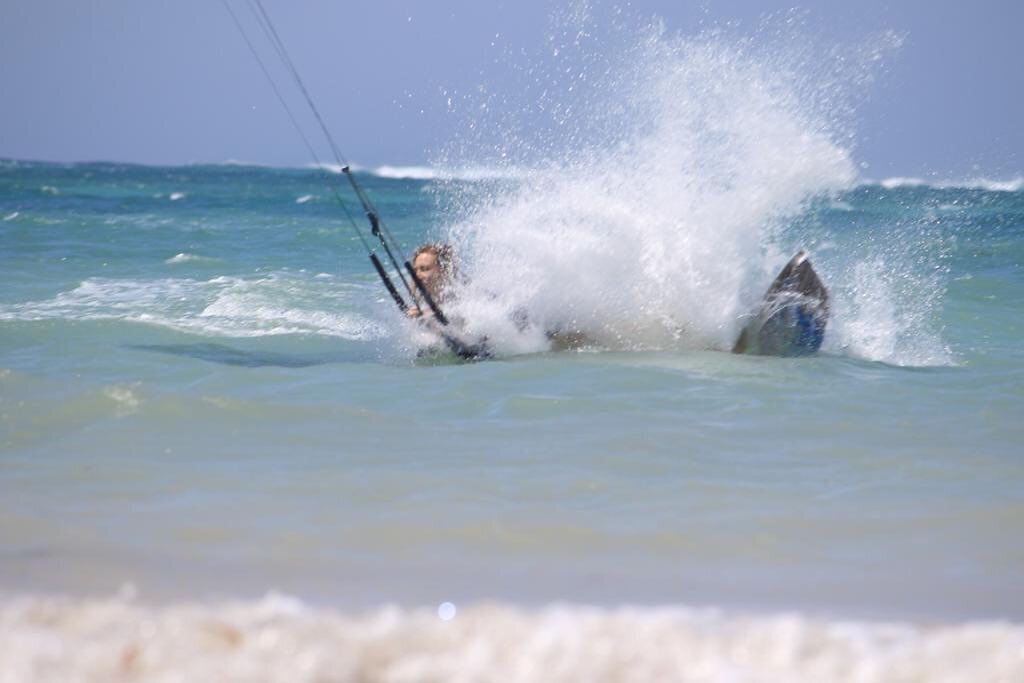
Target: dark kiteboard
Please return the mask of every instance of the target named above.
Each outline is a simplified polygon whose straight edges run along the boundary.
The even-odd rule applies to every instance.
[[[829,312],[829,294],[812,266],[805,252],[801,250],[790,260],[771,284],[758,310],[751,314],[732,349],[733,353],[743,353],[760,355],[799,356],[815,353],[822,345]]]

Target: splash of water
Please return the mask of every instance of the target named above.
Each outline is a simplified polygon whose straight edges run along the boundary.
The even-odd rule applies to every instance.
[[[506,351],[540,350],[548,344],[543,332],[558,331],[610,348],[727,348],[752,301],[752,281],[784,256],[772,241],[781,222],[801,211],[810,197],[851,187],[857,177],[850,152],[836,141],[835,123],[819,116],[820,103],[807,101],[807,92],[785,60],[765,61],[764,52],[716,33],[686,39],[668,35],[657,25],[647,28],[621,55],[596,58],[575,42],[582,57],[560,99],[547,88],[540,108],[554,113],[554,121],[539,138],[523,134],[518,157],[531,153],[542,161],[518,181],[464,203],[463,219],[451,227],[449,236],[462,253],[465,280],[459,293],[459,313]],[[586,93],[582,99],[572,94],[577,85]]]
[[[846,247],[857,256],[845,261],[835,260],[838,267],[830,272],[834,316],[826,349],[864,359],[906,366],[926,366],[949,365],[954,362],[953,355],[933,323],[935,312],[940,311],[949,273],[949,248],[938,219],[927,215],[912,221],[897,222],[892,228],[895,239],[875,239],[870,235]]]
[[[670,36],[656,20],[639,30],[615,29],[612,39],[598,33],[584,11],[565,18],[549,40],[543,64],[523,68],[525,102],[483,86],[464,110],[474,112],[465,129],[475,131],[445,151],[445,165],[479,163],[516,168],[513,180],[455,194],[453,221],[446,233],[461,255],[461,280],[454,312],[505,353],[547,350],[551,331],[604,348],[730,348],[743,316],[755,305],[771,277],[795,247],[779,234],[814,198],[847,190],[858,181],[851,140],[854,90],[868,83],[885,53],[898,46],[899,38],[887,33],[844,53],[835,49],[823,56],[788,30],[743,37],[715,30],[693,37]]]

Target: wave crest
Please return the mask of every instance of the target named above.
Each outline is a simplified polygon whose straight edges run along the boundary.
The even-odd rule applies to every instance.
[[[89,278],[72,290],[60,293],[50,300],[0,305],[0,320],[119,320],[144,323],[182,331],[222,337],[253,337],[289,334],[311,334],[340,337],[352,340],[368,340],[383,337],[387,332],[380,324],[356,312],[353,308],[368,296],[362,288],[325,287],[322,278],[301,278],[289,273],[273,273],[254,279],[220,275],[208,280],[177,278],[143,280]]]
[[[697,680],[752,680],[858,682],[902,680],[935,683],[972,683],[983,680],[1020,680],[1024,675],[1024,627],[998,622],[924,626],[901,623],[865,623],[816,620],[798,615],[730,616],[716,610],[696,610],[676,607],[604,609],[563,605],[528,610],[499,604],[471,606],[454,610],[382,608],[358,616],[317,609],[292,598],[272,594],[260,601],[222,604],[188,604],[149,608],[128,599],[79,601],[43,598],[15,598],[0,603],[0,618],[6,629],[0,649],[10,680],[120,681],[125,680],[319,681],[327,680],[394,681],[502,680],[519,682]]]
[[[976,178],[961,180],[927,180],[916,177],[895,177],[884,179],[880,181],[863,181],[862,185],[869,186],[878,185],[886,189],[892,189],[922,187],[930,189],[948,190],[957,189],[982,190],[990,192],[1003,192],[1014,193],[1024,190],[1024,177],[1019,176],[1006,180],[1000,180],[984,178]]]

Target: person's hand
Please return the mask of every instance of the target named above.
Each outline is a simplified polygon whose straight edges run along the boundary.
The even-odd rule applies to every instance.
[[[423,321],[432,320],[434,317],[434,313],[430,310],[414,307],[407,310],[406,314],[409,318],[416,319]]]

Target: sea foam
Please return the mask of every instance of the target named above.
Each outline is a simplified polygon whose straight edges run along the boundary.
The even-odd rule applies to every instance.
[[[522,175],[522,171],[515,169],[477,166],[473,167],[451,168],[423,166],[381,166],[370,171],[375,175],[382,178],[399,179],[476,181],[485,180],[514,178]]]
[[[926,181],[920,178],[912,177],[893,177],[882,180],[879,184],[884,188],[891,189],[906,187],[919,187],[927,185]]]
[[[7,680],[127,681],[132,680],[303,681],[508,681],[521,683],[570,681],[645,682],[658,680],[733,681],[828,681],[832,683],[968,683],[1024,679],[1024,628],[1015,624],[991,622],[923,626],[901,623],[867,623],[826,621],[796,615],[734,616],[717,611],[680,608],[597,608],[563,605],[530,610],[498,604],[468,606],[441,614],[441,608],[407,609],[388,607],[354,615],[314,608],[287,596],[269,595],[262,600],[248,603],[184,604],[153,608],[126,599],[84,600],[17,598],[0,602],[0,657]]]
[[[985,178],[972,178],[960,180],[927,180],[916,177],[893,177],[880,180],[877,184],[887,189],[894,189],[908,187],[924,187],[936,189],[974,189],[995,192],[1020,192],[1024,187],[1024,177],[1017,176],[1006,180],[1000,180]],[[876,183],[871,181],[863,181],[862,184],[869,186]]]
[[[199,255],[181,252],[165,260],[164,263],[169,264],[177,264],[193,262],[210,261],[217,260],[210,257],[206,257]]]
[[[313,334],[357,340],[374,339],[386,334],[380,324],[353,310],[353,303],[365,298],[365,291],[340,284],[333,288],[324,288],[323,279],[281,272],[255,278],[220,276],[205,280],[182,278],[161,278],[148,280],[89,278],[73,289],[46,300],[0,305],[0,320],[123,320],[216,336],[233,337],[255,337],[288,334]]]

